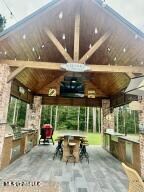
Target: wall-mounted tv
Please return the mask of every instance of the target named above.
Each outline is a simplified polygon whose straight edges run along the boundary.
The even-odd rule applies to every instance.
[[[82,80],[80,79],[82,78],[74,77],[66,77],[65,76],[64,81],[61,82],[60,87],[60,95],[64,97],[84,97],[84,84]]]

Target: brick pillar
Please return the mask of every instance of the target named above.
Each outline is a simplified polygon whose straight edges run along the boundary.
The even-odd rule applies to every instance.
[[[144,180],[144,100],[141,100],[140,103],[142,106],[142,111],[139,112],[139,127],[140,133],[139,137],[140,145],[140,156],[141,170],[141,176]]]
[[[4,64],[0,64],[0,166],[1,168],[2,152],[3,146],[5,134],[6,125],[7,121],[7,117],[9,102],[10,97],[11,83],[7,83],[7,78],[10,73],[10,69],[8,65]]]
[[[103,99],[102,102],[102,117],[101,121],[102,119],[101,124],[102,122],[101,130],[102,135],[106,130],[107,129],[109,128],[114,129],[114,112],[111,113],[110,110],[110,100],[108,99]]]
[[[28,103],[27,108],[26,114],[25,127],[28,128],[33,128],[38,129],[40,128],[41,118],[41,111],[42,107],[41,105],[42,101],[42,97],[38,96],[34,96],[33,104],[32,109]]]

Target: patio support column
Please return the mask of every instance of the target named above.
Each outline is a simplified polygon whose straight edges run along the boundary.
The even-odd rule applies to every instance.
[[[41,119],[41,114],[42,104],[41,106],[42,101],[42,97],[38,96],[34,96],[32,107],[29,103],[27,106],[26,114],[25,127],[31,129],[31,128],[38,129],[39,131],[40,127]]]
[[[101,126],[102,124],[101,129],[101,133],[103,134],[106,130],[107,129],[114,129],[114,112],[111,112],[110,107],[110,100],[108,99],[103,99],[102,102],[102,115],[101,124],[102,122]]]
[[[0,64],[0,169],[1,167],[2,153],[4,140],[6,128],[7,118],[8,109],[9,105],[10,96],[11,86],[11,82],[7,83],[7,79],[10,73],[10,69],[8,65],[4,64]]]
[[[144,180],[144,100],[141,100],[140,102],[142,106],[142,111],[139,112],[139,126],[140,132],[139,136],[140,148],[140,162],[141,166],[140,164],[141,172],[141,176]]]

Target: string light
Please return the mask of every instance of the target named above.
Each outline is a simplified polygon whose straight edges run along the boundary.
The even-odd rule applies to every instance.
[[[5,0],[2,0],[2,1],[8,10],[9,10],[10,14],[10,18],[12,19],[13,18],[17,21],[16,17],[15,16],[7,4]]]

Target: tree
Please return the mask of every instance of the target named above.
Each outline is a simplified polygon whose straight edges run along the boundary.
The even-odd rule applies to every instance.
[[[6,18],[0,14],[0,32],[2,32],[4,30],[6,22]]]
[[[96,133],[96,107],[91,108],[93,109],[93,133]]]

